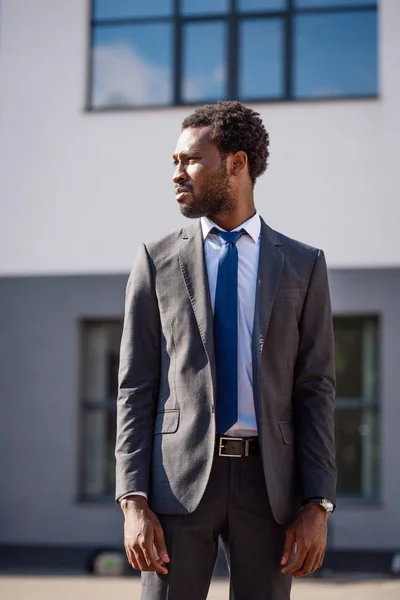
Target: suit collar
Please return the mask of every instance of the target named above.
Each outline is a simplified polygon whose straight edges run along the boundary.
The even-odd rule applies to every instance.
[[[186,239],[188,240],[192,238],[201,228],[201,227],[200,219],[192,222],[182,229],[182,239]]]
[[[261,226],[260,235],[268,240],[272,245],[276,246],[280,246],[282,243],[279,236],[277,232],[267,225],[263,218],[257,212],[247,223],[253,219],[258,215],[260,220]],[[211,227],[204,228],[202,223],[202,219],[198,219],[188,225],[182,229],[182,239],[189,239],[197,233],[199,229],[201,229],[203,238],[205,238],[204,232],[207,231],[207,235],[209,231],[216,224],[212,224]],[[212,223],[212,220],[207,219],[208,223]],[[253,234],[255,230],[252,227]],[[253,236],[249,231],[249,234]]]
[[[277,232],[267,225],[265,221],[260,216],[261,224],[261,235],[266,238],[269,242],[275,246],[279,246],[283,244],[282,243],[279,236]]]

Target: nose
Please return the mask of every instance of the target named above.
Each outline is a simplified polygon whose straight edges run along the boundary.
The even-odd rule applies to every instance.
[[[182,183],[188,180],[188,176],[184,167],[182,163],[178,163],[175,170],[172,180],[173,180],[174,184],[177,184]]]

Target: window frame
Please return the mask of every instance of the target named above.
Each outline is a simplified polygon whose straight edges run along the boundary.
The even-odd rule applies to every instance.
[[[195,102],[191,101],[184,102],[182,91],[182,50],[183,28],[187,22],[208,22],[225,20],[227,24],[227,87],[226,100],[241,99],[238,94],[239,72],[239,22],[245,19],[282,19],[284,34],[283,53],[283,97],[256,97],[243,102],[255,103],[316,102],[350,100],[367,100],[379,98],[379,88],[374,94],[354,94],[299,97],[294,96],[294,62],[293,57],[294,31],[294,22],[297,15],[308,14],[320,14],[373,12],[378,15],[380,1],[366,0],[363,4],[350,6],[346,5],[313,7],[295,7],[296,0],[287,0],[287,8],[283,10],[264,10],[239,12],[236,8],[237,0],[228,0],[229,8],[227,12],[196,15],[184,15],[179,12],[180,0],[173,0],[172,16],[98,19],[93,18],[95,0],[88,0],[88,38],[86,104],[85,111],[92,112],[129,111],[156,109],[169,109],[174,107],[195,106],[206,103],[214,103],[215,99],[201,99]],[[92,53],[95,28],[99,26],[113,26],[146,23],[161,23],[171,22],[173,43],[172,78],[172,102],[168,104],[120,105],[113,105],[97,107],[93,105],[93,66]]]
[[[77,323],[79,348],[77,353],[78,357],[78,371],[79,379],[78,402],[77,432],[78,436],[77,451],[77,465],[76,476],[77,480],[76,501],[79,503],[109,503],[115,500],[114,493],[101,492],[97,493],[89,493],[85,491],[85,422],[86,414],[92,410],[100,410],[109,415],[117,412],[117,398],[104,398],[104,402],[94,402],[86,399],[84,391],[85,373],[85,364],[84,359],[85,351],[84,347],[85,341],[85,333],[88,326],[103,325],[119,325],[122,333],[123,325],[123,318],[118,316],[108,317],[100,317],[81,317]]]
[[[382,345],[381,335],[382,327],[382,316],[379,312],[371,313],[369,312],[365,313],[359,311],[355,312],[333,313],[333,323],[337,319],[352,319],[359,318],[365,320],[374,320],[376,324],[377,362],[378,376],[377,393],[372,399],[365,396],[349,397],[336,395],[335,402],[335,415],[338,410],[343,411],[355,409],[366,410],[375,410],[377,413],[377,425],[378,447],[379,455],[377,461],[377,488],[375,493],[370,495],[343,493],[338,492],[338,499],[341,504],[352,506],[353,505],[379,505],[381,499],[382,455],[381,451],[382,447],[382,355],[381,349]]]

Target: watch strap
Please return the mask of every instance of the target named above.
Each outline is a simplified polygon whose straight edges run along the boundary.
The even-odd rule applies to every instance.
[[[334,512],[335,508],[335,506],[329,499],[321,497],[314,497],[308,499],[303,502],[303,506],[306,504],[316,504],[320,506],[326,510],[326,512]]]

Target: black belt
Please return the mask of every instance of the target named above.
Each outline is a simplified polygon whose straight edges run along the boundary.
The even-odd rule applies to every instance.
[[[231,437],[217,435],[216,442],[216,448],[219,456],[232,457],[245,457],[257,455],[260,455],[260,449],[258,439],[258,437],[251,438]]]

